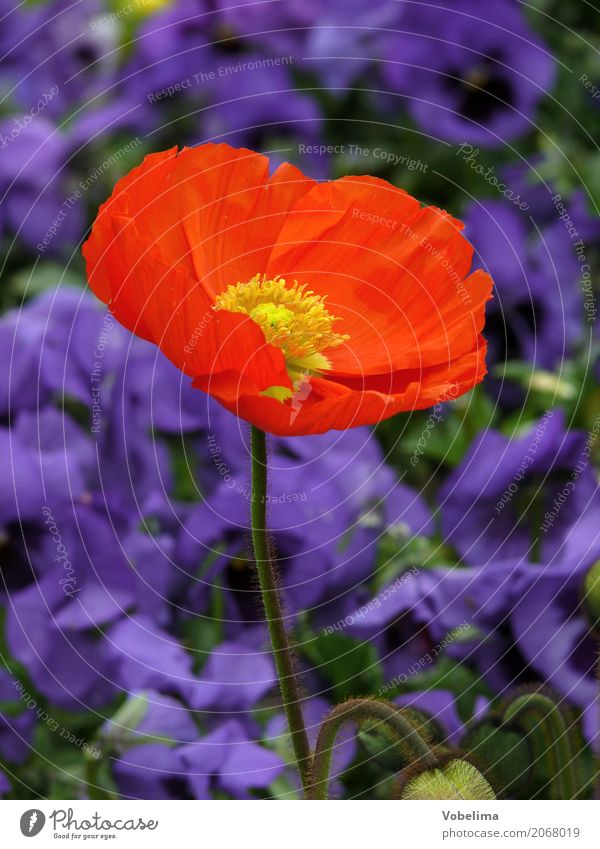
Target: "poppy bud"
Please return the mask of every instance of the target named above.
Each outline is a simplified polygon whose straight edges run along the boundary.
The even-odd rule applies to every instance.
[[[478,769],[467,760],[453,753],[450,759],[434,768],[427,768],[417,767],[415,771],[408,769],[400,782],[397,798],[404,800],[494,800],[496,796],[490,784]]]

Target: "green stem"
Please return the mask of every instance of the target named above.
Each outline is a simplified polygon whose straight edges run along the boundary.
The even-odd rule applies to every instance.
[[[349,700],[333,708],[322,723],[319,733],[313,758],[311,781],[307,793],[308,798],[314,800],[326,800],[327,796],[331,764],[336,738],[343,725],[351,721],[358,722],[366,720],[374,720],[385,724],[400,740],[412,759],[420,761],[424,767],[437,767],[437,761],[432,751],[410,720],[405,717],[399,708],[388,702],[357,698]]]
[[[509,704],[503,715],[503,722],[508,725],[512,724],[520,726],[530,736],[532,748],[537,749],[537,757],[546,760],[549,764],[549,773],[551,777],[550,790],[550,798],[560,800],[570,800],[577,797],[578,785],[574,756],[572,752],[568,728],[562,713],[556,704],[547,696],[541,693],[528,693],[517,698]]]
[[[285,627],[281,601],[266,523],[267,465],[266,436],[262,430],[252,426],[251,433],[251,481],[252,485],[251,510],[252,539],[260,586],[282,699],[296,761],[303,787],[306,791],[310,780],[310,767],[311,755],[302,712],[293,654]]]
[[[103,786],[100,776],[99,771],[102,761],[85,752],[84,754],[85,774],[85,779],[88,795],[90,800],[113,800],[118,797]]]

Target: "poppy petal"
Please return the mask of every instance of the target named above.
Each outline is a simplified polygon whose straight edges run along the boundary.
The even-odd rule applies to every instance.
[[[201,281],[212,298],[230,283],[245,282],[265,267],[272,247],[288,213],[298,199],[315,184],[292,165],[284,164],[269,179],[269,160],[264,156],[245,149],[235,149],[223,144],[209,144],[196,148],[187,148],[178,153],[176,149],[147,156],[142,163],[118,183],[110,199],[101,207],[91,235],[83,250],[87,260],[90,286],[102,300],[108,301],[109,293],[101,260],[111,233],[111,219],[125,216],[134,222],[130,232],[132,238],[139,234],[154,244],[164,263],[172,267],[183,265],[191,278]]]
[[[117,184],[111,198],[102,206],[84,250],[90,285],[124,326],[160,347],[170,360],[231,411],[267,431],[280,434],[316,433],[374,423],[402,411],[424,408],[466,392],[485,376],[485,343],[481,335],[486,301],[491,297],[492,280],[480,269],[469,275],[473,251],[461,232],[462,224],[440,209],[422,206],[406,192],[376,178],[355,176],[319,185],[286,163],[269,178],[268,159],[252,151],[211,144],[177,153],[175,149],[152,155]],[[217,295],[232,284],[286,277],[326,298],[325,309],[335,316],[336,346],[313,352],[331,367],[295,383],[281,343],[267,344],[264,330],[242,310],[215,307]],[[310,325],[302,331],[310,339]]]
[[[478,350],[464,355],[445,368],[433,368],[419,376],[412,372],[394,375],[392,391],[380,391],[376,382],[369,388],[347,386],[330,379],[312,377],[309,391],[303,392],[296,405],[293,398],[283,404],[271,398],[261,396],[251,381],[232,371],[194,381],[194,386],[213,395],[219,402],[233,413],[260,428],[278,435],[302,435],[323,433],[329,430],[342,430],[367,424],[375,424],[401,412],[423,409],[448,400],[453,400],[482,380],[486,372],[485,362],[486,344],[481,336]],[[388,377],[381,377],[381,390]]]
[[[157,345],[176,366],[192,377],[233,369],[248,375],[261,392],[274,385],[291,386],[282,351],[266,343],[264,333],[256,323],[242,314],[214,310],[212,301],[201,284],[193,280],[184,266],[171,267],[165,264],[150,241],[139,238],[131,219],[112,216],[113,237],[106,252],[107,260],[104,266],[111,293],[110,306],[117,320],[135,334]]]
[[[359,373],[378,373],[445,363],[473,349],[484,322],[484,305],[490,296],[492,281],[483,271],[467,277],[472,261],[473,249],[461,233],[462,225],[446,213],[432,207],[423,208],[405,192],[373,177],[350,177],[316,186],[299,200],[281,230],[267,269],[268,276],[289,275],[319,294],[326,294],[328,309],[340,318],[335,330],[350,337],[345,345],[328,354],[334,372]]]

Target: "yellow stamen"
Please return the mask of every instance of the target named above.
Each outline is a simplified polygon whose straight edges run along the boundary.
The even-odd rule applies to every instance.
[[[119,6],[123,13],[133,12],[140,17],[149,16],[164,9],[167,9],[173,5],[173,0],[135,0],[135,3],[120,3]]]
[[[333,331],[333,324],[338,318],[329,313],[325,306],[325,296],[319,296],[296,282],[287,287],[285,279],[278,277],[269,280],[263,275],[257,274],[247,283],[230,284],[215,300],[214,309],[247,314],[262,330],[268,343],[280,348],[284,355],[290,380],[295,383],[331,368],[330,360],[322,352],[339,346],[349,337]],[[263,393],[282,401],[291,396],[293,392],[285,387],[272,387]]]

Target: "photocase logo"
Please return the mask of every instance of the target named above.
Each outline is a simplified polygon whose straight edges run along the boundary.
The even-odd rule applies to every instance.
[[[38,809],[30,809],[23,813],[20,819],[20,828],[23,835],[27,837],[32,837],[38,835],[45,825],[46,818],[43,812]]]

